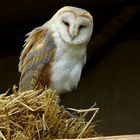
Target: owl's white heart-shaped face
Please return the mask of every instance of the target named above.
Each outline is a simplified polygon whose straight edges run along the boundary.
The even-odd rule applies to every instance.
[[[72,7],[68,6],[70,7],[65,7],[61,9],[54,15],[52,19],[53,19],[56,29],[63,41],[70,44],[74,44],[76,45],[86,43],[90,40],[92,34],[93,28],[93,19],[89,12],[85,10],[80,8]]]

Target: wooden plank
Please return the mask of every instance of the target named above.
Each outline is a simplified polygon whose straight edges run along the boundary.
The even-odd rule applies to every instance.
[[[98,137],[94,138],[90,138],[76,139],[61,139],[62,140],[140,140],[140,134],[135,134],[137,135],[126,135],[112,136]],[[59,139],[59,140],[60,140],[60,139]]]

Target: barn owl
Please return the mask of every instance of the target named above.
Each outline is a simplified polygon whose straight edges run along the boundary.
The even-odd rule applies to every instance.
[[[36,28],[29,33],[27,38],[25,41],[24,48],[21,54],[20,58],[19,67],[19,71],[21,74],[19,85],[19,91],[24,91],[32,89],[38,89],[46,87],[56,90],[56,93],[60,94],[61,93],[70,91],[74,88],[76,88],[81,76],[82,69],[86,62],[86,53],[87,45],[91,37],[93,29],[93,19],[90,13],[83,9],[75,7],[70,6],[66,6],[57,11],[55,15],[51,19],[41,26]]]

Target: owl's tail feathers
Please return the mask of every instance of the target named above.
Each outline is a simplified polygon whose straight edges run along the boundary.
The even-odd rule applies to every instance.
[[[41,72],[40,72],[42,68],[42,67],[40,64],[39,66],[35,66],[30,69],[24,73],[22,74],[21,75],[19,85],[19,92],[23,92],[29,90],[34,90],[43,89],[46,87],[41,83],[40,78],[40,76]]]
[[[25,75],[20,78],[19,87],[19,92],[28,91],[26,90],[31,90],[32,89],[31,84],[32,79],[32,75],[29,71],[27,72],[25,73],[27,74],[23,74]]]

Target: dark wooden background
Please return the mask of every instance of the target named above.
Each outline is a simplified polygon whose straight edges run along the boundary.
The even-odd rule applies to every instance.
[[[6,0],[0,2],[0,93],[4,92],[14,84],[18,84],[19,79],[18,66],[18,60],[26,34],[27,33],[36,27],[41,25],[53,16],[53,14],[60,8],[66,5],[70,5],[80,7],[90,11],[94,19],[94,31],[93,36],[88,48],[88,61],[83,71],[81,80],[77,89],[71,93],[62,95],[62,100],[61,104],[63,104],[67,107],[82,108],[88,108],[96,102],[100,110],[95,119],[101,121],[97,123],[97,128],[99,133],[103,133],[105,135],[130,134],[140,133],[140,124],[139,120],[140,116],[140,33],[139,35],[140,29],[139,27],[140,23],[139,5],[138,1],[118,0],[58,0],[60,1],[52,0],[49,1],[45,0],[27,0],[21,1],[15,0],[11,1]]]

